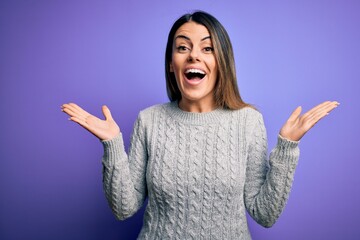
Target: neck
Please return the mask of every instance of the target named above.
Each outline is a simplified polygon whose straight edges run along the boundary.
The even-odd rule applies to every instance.
[[[186,99],[182,98],[179,102],[179,104],[178,104],[180,109],[187,112],[202,113],[210,112],[216,109],[217,108],[215,102],[213,101],[193,101]]]

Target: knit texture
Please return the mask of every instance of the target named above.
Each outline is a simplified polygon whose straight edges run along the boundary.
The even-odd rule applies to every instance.
[[[273,225],[281,213],[287,201],[299,156],[298,143],[278,137],[278,142],[267,161],[267,139],[262,114],[251,108],[236,110],[218,109],[208,113],[191,113],[180,110],[176,102],[151,107],[140,112],[135,123],[128,155],[125,150],[121,133],[113,139],[102,142],[104,147],[103,166],[103,185],[106,197],[115,216],[121,220],[130,217],[143,205],[146,198],[148,198],[144,219],[144,224],[137,239],[251,239],[247,224],[246,211],[262,226],[269,227]]]

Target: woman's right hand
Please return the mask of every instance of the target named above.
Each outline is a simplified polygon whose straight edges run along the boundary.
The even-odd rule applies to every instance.
[[[115,137],[120,133],[120,129],[112,117],[110,110],[104,105],[102,108],[103,115],[105,116],[105,120],[100,119],[90,114],[77,105],[73,103],[68,103],[61,106],[62,111],[70,116],[69,120],[77,123],[94,135],[101,140],[109,140]]]

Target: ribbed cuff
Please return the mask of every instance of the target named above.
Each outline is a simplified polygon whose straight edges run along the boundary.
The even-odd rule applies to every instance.
[[[103,163],[104,164],[109,167],[113,166],[117,158],[118,159],[122,159],[123,154],[125,154],[125,150],[122,133],[121,135],[121,132],[120,134],[113,138],[114,139],[106,140],[102,140],[101,142],[104,148]]]
[[[298,146],[300,142],[301,141],[293,141],[283,137],[279,134],[278,137],[278,146],[282,148],[294,148],[298,147]]]
[[[299,141],[292,141],[282,137],[278,134],[278,142],[276,148],[274,148],[270,155],[271,165],[277,169],[280,169],[281,172],[288,168],[289,167],[293,169],[294,168],[295,168],[298,162],[300,152],[298,147]]]

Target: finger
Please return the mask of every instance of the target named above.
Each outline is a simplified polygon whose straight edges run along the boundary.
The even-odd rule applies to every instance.
[[[86,121],[91,115],[89,114],[85,116],[86,113],[84,113],[82,112],[70,105],[65,105],[62,111],[69,115],[70,117],[74,117],[75,119],[79,119],[76,122],[82,125],[85,125],[83,124],[87,122]],[[71,118],[70,119],[71,121]]]
[[[340,104],[337,102],[332,102],[332,103],[314,113],[306,119],[305,125],[307,125],[307,128],[311,128],[318,122],[323,118],[326,116]]]
[[[67,113],[68,113],[68,115],[76,117],[83,120],[84,121],[92,115],[90,114],[81,108],[77,105],[73,103],[68,103],[70,104],[64,104],[63,107],[64,105],[63,111]]]
[[[113,120],[110,110],[105,104],[103,107],[102,105],[102,111],[104,116],[106,120]]]
[[[64,104],[62,107],[62,109],[63,111],[67,109],[68,109],[76,115],[85,117],[86,116],[90,114],[88,113],[76,105],[77,104],[71,103],[67,103],[69,104]]]
[[[311,129],[313,127],[323,118],[327,115],[326,113],[322,112],[323,113],[319,113],[306,121],[305,123],[304,121],[304,125],[303,125],[306,130],[307,131]]]
[[[86,117],[90,115],[89,113],[82,108],[77,105],[78,104],[72,103],[70,103],[68,104],[70,108],[72,108],[74,112],[77,112],[82,115]]]
[[[79,111],[73,106],[75,105],[73,105],[69,103],[70,104],[64,104],[62,105],[62,109],[63,111],[67,109],[74,113],[79,114]]]
[[[339,103],[335,101],[329,102],[331,101],[326,101],[328,102],[324,102],[324,103],[317,106],[312,109],[303,116],[305,118],[312,118],[317,115],[322,114],[323,112],[327,113],[334,109],[335,108],[339,105]]]
[[[71,117],[80,117],[83,116],[78,113],[79,112],[74,112],[72,108],[64,107],[62,110],[63,112],[67,114]]]
[[[324,107],[325,107],[332,102],[328,101],[326,101],[314,107],[305,113],[303,116],[305,119],[308,116],[313,114],[313,113],[318,111]]]
[[[321,104],[320,104],[309,111],[302,116],[302,121],[307,121],[307,119],[311,119],[315,117],[320,114],[320,116],[323,112],[327,113],[339,105],[339,103],[335,101],[327,101]]]
[[[301,105],[300,107],[299,105],[292,113],[289,118],[288,121],[294,121],[300,116],[302,109]]]
[[[338,104],[337,102],[333,102],[333,103],[321,109],[320,109],[316,112],[310,117],[309,116],[309,121],[317,122],[322,118],[326,116],[333,110],[338,106]]]
[[[89,129],[89,127],[90,127],[84,119],[76,117],[70,117],[69,120],[79,124],[80,125],[86,129],[90,130]]]
[[[329,113],[336,108],[339,104],[340,103],[333,101],[335,102],[332,102],[326,106],[325,106],[320,110],[323,112],[327,113],[327,114]]]
[[[318,106],[318,107],[313,110],[315,111],[320,110],[327,109],[335,107],[336,107],[340,104],[336,101],[327,101],[319,105]]]

